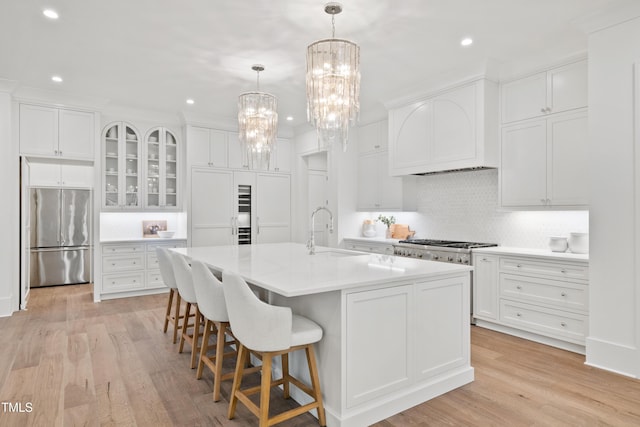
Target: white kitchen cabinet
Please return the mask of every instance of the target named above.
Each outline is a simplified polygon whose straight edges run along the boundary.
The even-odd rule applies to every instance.
[[[388,151],[381,151],[358,155],[358,178],[357,210],[362,211],[406,211],[415,210],[417,198],[416,187],[416,178],[411,176],[403,177],[390,176],[388,170]]]
[[[273,243],[291,241],[291,193],[290,174],[261,173],[250,171],[217,170],[204,168],[193,168],[191,172],[191,197],[190,216],[191,246],[198,246],[261,243]]]
[[[474,315],[477,325],[493,329],[574,351],[583,353],[588,327],[588,261],[567,258],[530,256],[503,251],[498,254],[490,250],[483,254],[481,250],[474,250]],[[483,264],[482,259],[488,259],[489,263]]]
[[[149,209],[175,210],[179,207],[180,167],[181,146],[175,134],[165,128],[161,127],[150,130],[145,138],[145,177],[146,185],[144,193],[145,197],[144,208]]]
[[[139,132],[130,124],[123,122],[117,122],[106,125],[102,134],[102,175],[103,179],[102,188],[103,193],[102,204],[104,210],[133,210],[142,208],[141,183],[142,167],[141,140]]]
[[[502,123],[508,123],[587,107],[587,60],[582,60],[506,83],[501,84],[501,99]]]
[[[361,126],[357,129],[358,139],[358,153],[361,154],[374,152],[385,151],[388,149],[388,134],[389,136],[388,120],[383,120]]]
[[[503,127],[501,145],[500,191],[502,207],[565,208],[586,208],[588,204],[588,164],[587,113],[583,110],[575,113],[567,113],[543,119],[522,122]]]
[[[277,145],[275,151],[275,157],[272,161],[271,169],[276,172],[287,173],[292,171],[293,157],[293,149],[291,140],[283,138],[277,138]]]
[[[291,175],[283,174],[256,173],[256,243],[272,243],[287,242],[291,240]]]
[[[19,108],[19,130],[20,154],[26,156],[37,156],[94,161],[95,121],[95,113],[27,104],[21,104]]]
[[[205,166],[221,168],[226,168],[228,164],[227,132],[220,130],[192,126],[188,126],[187,131],[187,142],[188,162],[190,166]]]
[[[37,162],[30,162],[29,174],[30,178],[29,181],[31,186],[48,187],[63,187],[86,188],[93,188],[94,174],[94,169],[93,165],[85,164],[72,164],[53,162]]]
[[[472,291],[473,293],[473,317],[491,320],[498,320],[498,268],[499,258],[495,256],[483,254],[473,254],[473,266],[474,266]]]
[[[393,105],[389,112],[389,162],[391,175],[402,175],[428,173],[459,169],[498,166],[497,112],[497,84],[484,79],[480,79],[413,102],[407,105]]]
[[[248,169],[248,162],[246,158],[246,154],[243,148],[239,138],[239,134],[236,132],[227,132],[227,138],[228,146],[227,144],[228,154],[228,167],[232,169]]]
[[[190,232],[190,246],[228,245],[234,243],[234,190],[233,171],[193,167],[191,171],[191,189],[189,214]]]
[[[167,288],[162,280],[155,251],[157,247],[172,248],[186,247],[186,241],[177,239],[170,241],[164,240],[153,242],[130,242],[102,243],[102,256],[101,268],[102,274],[100,286],[102,299],[106,299],[127,296],[134,296],[157,292],[158,289],[163,290]]]

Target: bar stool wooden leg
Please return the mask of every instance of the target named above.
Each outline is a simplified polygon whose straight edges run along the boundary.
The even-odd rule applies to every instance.
[[[318,415],[318,419],[320,426],[326,426],[325,411],[324,409],[321,391],[319,377],[313,345],[306,345],[306,353],[307,359],[314,396],[313,396],[318,404],[317,411]]]
[[[230,395],[230,399],[228,411],[228,419],[233,419],[235,415],[235,412],[238,400],[238,396],[237,394],[240,388],[244,372],[244,369],[248,361],[248,357],[249,353],[247,349],[240,343],[238,343],[238,353],[235,372],[234,376],[233,383]]]
[[[187,303],[186,306],[185,313],[181,330],[180,339],[179,349],[178,352],[181,353],[183,352],[184,344],[186,335],[187,335],[189,325],[189,321],[191,310],[191,303]]]
[[[213,322],[208,319],[206,319],[203,337],[203,342],[201,346],[200,353],[200,357],[197,368],[196,379],[200,379],[202,377],[204,362],[208,348],[208,344],[212,331]]]
[[[288,353],[286,353],[281,355],[282,366],[283,384],[283,395],[286,400],[290,397],[290,385],[289,366],[289,362]]]
[[[175,344],[177,340],[178,332],[181,326],[180,323],[180,318],[181,298],[180,294],[176,291],[176,304],[174,312],[174,320],[173,318],[174,323],[173,340],[173,344]]]
[[[216,344],[215,365],[214,379],[213,396],[214,403],[220,400],[220,394],[221,382],[223,379],[222,372],[222,368],[224,357],[226,338],[227,324],[223,323],[218,323],[218,331]]]
[[[171,308],[173,300],[174,294],[175,293],[173,288],[170,288],[169,298],[168,301],[165,318],[164,323],[163,332],[165,333],[167,332],[169,320],[171,312]]]
[[[197,356],[200,350],[199,343],[199,338],[200,328],[201,322],[203,317],[202,317],[196,303],[195,308],[196,313],[195,315],[194,326],[194,330],[192,340],[192,346],[190,368],[192,369],[196,368]]]
[[[271,383],[271,373],[272,357],[271,353],[264,353],[262,362],[260,399],[259,418],[259,427],[268,427],[269,417],[269,407]]]

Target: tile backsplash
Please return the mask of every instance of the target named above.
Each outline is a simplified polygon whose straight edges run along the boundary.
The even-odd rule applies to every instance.
[[[589,211],[504,211],[499,207],[498,196],[498,171],[494,169],[456,172],[418,177],[418,212],[392,213],[399,223],[407,223],[416,231],[416,238],[428,238],[498,243],[505,246],[547,249],[549,236],[567,236],[571,232],[588,232]],[[378,213],[360,213],[362,219],[377,218]]]

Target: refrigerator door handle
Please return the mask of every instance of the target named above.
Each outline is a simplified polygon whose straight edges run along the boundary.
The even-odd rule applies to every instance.
[[[45,252],[55,252],[68,251],[89,250],[91,246],[77,246],[75,247],[65,247],[43,248],[34,248],[30,249],[30,252],[36,253]]]

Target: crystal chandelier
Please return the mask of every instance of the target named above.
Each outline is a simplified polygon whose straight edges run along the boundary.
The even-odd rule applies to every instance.
[[[324,11],[332,16],[332,38],[317,41],[307,47],[307,66],[306,77],[308,121],[317,128],[319,144],[328,148],[333,142],[342,142],[344,152],[347,147],[348,133],[349,127],[357,121],[359,112],[360,72],[359,68],[360,58],[360,51],[359,46],[352,42],[347,40],[335,38],[335,15],[342,11],[342,6],[338,3],[327,3]]]
[[[239,138],[245,152],[249,169],[269,169],[270,165],[271,155],[276,143],[277,127],[278,118],[276,97],[268,93],[260,92],[259,73],[264,70],[264,66],[257,64],[251,67],[257,74],[257,90],[253,92],[245,92],[238,97],[238,108]]]

